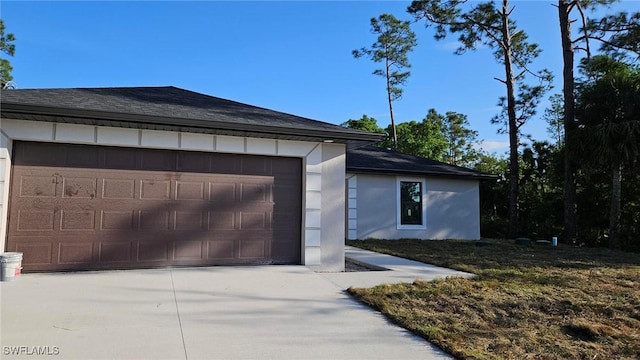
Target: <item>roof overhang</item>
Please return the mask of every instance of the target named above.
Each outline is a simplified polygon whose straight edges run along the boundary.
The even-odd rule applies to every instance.
[[[71,108],[29,105],[7,102],[2,102],[0,109],[1,118],[23,120],[77,124],[116,127],[214,134],[219,135],[250,137],[303,141],[346,143],[354,140],[368,142],[377,142],[382,140],[382,135],[347,129],[336,131],[261,125],[237,124],[212,120],[158,116],[112,112]]]
[[[347,166],[346,173],[363,174],[389,175],[410,176],[435,177],[463,180],[497,180],[499,176],[488,174],[456,174],[448,173],[428,172],[417,170],[408,170],[396,169],[392,170],[372,168],[356,167],[351,167]]]

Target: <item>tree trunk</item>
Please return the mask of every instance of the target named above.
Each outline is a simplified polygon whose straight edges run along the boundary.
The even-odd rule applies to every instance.
[[[510,147],[509,162],[509,179],[510,183],[509,196],[509,220],[508,237],[512,238],[516,237],[518,229],[519,195],[519,156],[518,149],[519,143],[518,138],[515,107],[515,82],[513,73],[512,62],[511,35],[509,27],[508,6],[508,0],[503,0],[502,15],[502,32],[504,51],[505,79],[507,90],[507,102],[508,126]]]
[[[574,69],[574,51],[571,38],[571,23],[569,19],[570,7],[569,1],[565,0],[559,0],[558,5],[560,30],[563,54],[563,80],[564,110],[564,192],[564,229],[563,240],[568,243],[572,243],[576,238],[576,189],[575,166],[573,159],[572,153],[569,148],[572,142],[573,131],[575,127]]]
[[[622,168],[620,162],[616,161],[613,165],[612,170],[612,181],[611,200],[610,219],[609,242],[609,247],[616,249],[620,248],[619,236],[621,201],[621,186]]]
[[[385,58],[386,80],[388,100],[392,130],[393,149],[396,150],[397,148],[397,133],[395,123],[393,108],[393,102],[391,88],[389,69],[390,67],[388,58],[389,57]]]

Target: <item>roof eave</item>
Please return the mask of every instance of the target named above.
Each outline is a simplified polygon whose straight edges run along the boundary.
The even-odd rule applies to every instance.
[[[497,180],[498,176],[489,174],[460,174],[444,173],[415,170],[404,170],[400,169],[394,170],[373,168],[355,167],[346,166],[346,172],[357,173],[377,174],[384,175],[401,175],[424,176],[438,177],[462,179],[479,180]]]
[[[29,115],[37,117],[37,121],[60,122],[114,126],[113,122],[121,122],[135,128],[144,125],[156,125],[179,129],[186,132],[209,132],[214,133],[218,131],[241,136],[248,136],[252,135],[260,137],[277,138],[292,137],[317,141],[344,143],[354,140],[373,142],[377,142],[382,139],[382,135],[378,134],[360,132],[319,130],[284,127],[276,126],[228,123],[214,120],[207,120],[112,112],[32,105],[7,102],[2,102],[0,109],[2,117],[8,118]]]

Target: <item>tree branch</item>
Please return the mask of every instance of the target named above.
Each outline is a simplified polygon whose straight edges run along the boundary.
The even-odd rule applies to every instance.
[[[623,46],[612,43],[599,37],[590,37],[590,38],[601,42],[607,45],[617,49],[626,50],[634,52],[636,51],[630,50],[628,49]]]
[[[578,10],[580,14],[582,22],[585,40],[587,57],[588,60],[591,56],[588,33],[586,27],[586,23],[587,23],[585,15],[583,10],[579,2],[580,1],[576,1],[576,7]]]
[[[506,49],[506,45],[502,43],[501,39],[497,36],[492,33],[491,30],[500,32],[502,28],[492,26],[485,24],[477,22],[465,15],[462,17],[474,25],[478,26],[482,31],[487,36],[492,40],[498,44],[504,49]]]
[[[582,35],[584,36],[581,36],[571,41],[572,45],[573,44],[583,41],[589,36],[586,35]]]

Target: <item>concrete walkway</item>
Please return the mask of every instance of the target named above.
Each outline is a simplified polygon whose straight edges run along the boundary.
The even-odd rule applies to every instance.
[[[392,324],[381,315],[349,297],[343,290],[348,286],[365,287],[381,283],[413,280],[465,274],[356,249],[348,248],[346,256],[393,270],[358,273],[317,273],[303,266],[211,267],[21,275],[15,282],[0,282],[1,331],[2,359],[347,359],[450,359],[448,355],[424,340]]]
[[[440,267],[415,261],[352,247],[346,245],[345,250],[345,257],[354,263],[366,265],[380,271],[351,272],[333,273],[321,273],[321,275],[340,287],[346,289],[350,287],[363,288],[368,288],[383,284],[389,284],[405,282],[411,283],[415,280],[419,280],[430,281],[439,278],[444,278],[450,276],[469,277],[473,276],[473,274]]]

